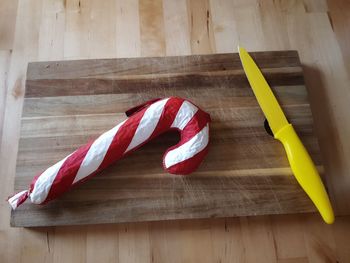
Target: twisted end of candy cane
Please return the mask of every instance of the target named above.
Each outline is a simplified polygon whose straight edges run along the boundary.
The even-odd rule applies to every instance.
[[[24,190],[24,191],[19,192],[14,195],[13,196],[8,198],[8,200],[7,200],[12,208],[13,209],[15,209],[25,201],[29,196],[29,192],[28,190]]]

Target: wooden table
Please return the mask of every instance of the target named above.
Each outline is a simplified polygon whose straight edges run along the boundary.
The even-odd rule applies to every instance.
[[[295,1],[219,0],[184,0],[74,1],[0,0],[0,130],[1,142],[0,161],[1,173],[0,196],[2,201],[12,193],[24,90],[24,78],[28,61],[91,58],[126,57],[178,55],[233,52],[238,43],[250,50],[266,50],[297,49],[305,68],[306,81],[326,167],[333,202],[339,214],[346,215],[350,212],[349,170],[350,142],[347,137],[350,131],[350,120],[347,109],[350,101],[349,82],[350,69],[349,30],[350,5],[344,0],[331,1],[313,0]],[[0,233],[0,257],[2,262],[109,262],[193,262],[348,262],[350,258],[348,246],[350,233],[350,221],[348,216],[339,216],[333,226],[326,226],[316,214],[233,218],[210,220],[193,220],[78,227],[60,227],[40,229],[14,229],[9,227],[9,209],[6,202],[1,202]]]

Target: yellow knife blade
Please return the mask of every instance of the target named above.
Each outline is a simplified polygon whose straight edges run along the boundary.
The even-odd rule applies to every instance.
[[[252,58],[244,48],[239,47],[239,53],[243,66],[245,72],[251,87],[266,118],[274,135],[282,128],[288,124],[288,122],[282,110],[271,89],[260,70],[257,66]]]
[[[251,87],[265,116],[267,119],[275,138],[279,140],[283,145],[285,149],[292,171],[298,182],[313,202],[317,208],[325,222],[329,224],[334,223],[334,213],[327,193],[317,170],[310,156],[298,136],[291,124],[289,124],[278,102],[260,70],[246,50],[243,48],[239,47],[239,54],[245,72]]]

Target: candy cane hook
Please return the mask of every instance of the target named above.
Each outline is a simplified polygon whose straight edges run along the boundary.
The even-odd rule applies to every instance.
[[[136,150],[152,139],[165,132],[171,129],[176,129],[180,131],[181,139],[175,146],[169,148],[163,156],[163,166],[166,171],[173,174],[188,174],[196,170],[204,158],[208,151],[210,115],[187,100],[176,97],[172,97],[164,99],[158,99],[147,102],[128,111],[126,113],[129,118],[119,124],[110,130],[99,136],[96,140],[81,147],[34,178],[28,190],[23,191],[16,194],[9,198],[8,201],[14,210],[29,197],[32,203],[37,204],[44,204],[53,199],[58,197],[75,185],[84,181],[102,170],[124,156]]]

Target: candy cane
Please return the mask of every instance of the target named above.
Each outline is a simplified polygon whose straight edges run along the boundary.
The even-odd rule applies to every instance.
[[[129,118],[119,124],[110,130],[99,136],[96,140],[81,147],[34,178],[28,190],[23,191],[16,194],[9,198],[8,201],[14,210],[29,197],[32,203],[37,204],[44,204],[53,199],[58,197],[75,185],[84,181],[107,167],[117,160],[134,151],[152,139],[165,132],[171,129],[176,129],[180,131],[181,137],[179,143],[167,150],[163,158],[163,166],[166,171],[173,174],[188,174],[196,170],[204,158],[208,151],[210,116],[190,102],[181,98],[173,97],[163,99],[158,99],[147,102],[126,112]]]

